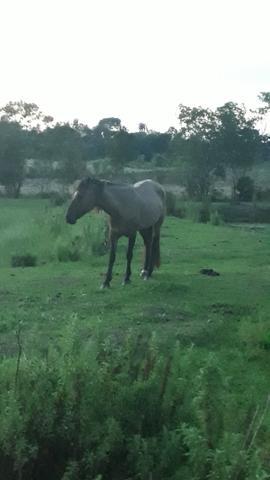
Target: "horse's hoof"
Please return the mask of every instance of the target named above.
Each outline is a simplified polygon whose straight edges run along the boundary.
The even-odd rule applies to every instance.
[[[100,287],[101,290],[103,290],[107,288],[110,288],[110,284],[108,283],[103,283]]]
[[[131,280],[129,279],[124,279],[122,283],[122,286],[129,285],[131,282]]]
[[[147,276],[147,272],[148,274],[147,270],[143,269],[142,269],[140,273],[140,277],[142,278],[146,278],[144,277]]]

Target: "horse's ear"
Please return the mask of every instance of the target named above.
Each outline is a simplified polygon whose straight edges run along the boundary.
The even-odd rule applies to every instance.
[[[93,185],[93,179],[90,177],[86,177],[81,181],[80,186],[85,187],[87,188],[91,186],[92,183]]]
[[[102,185],[102,182],[98,179],[88,176],[90,177],[86,177],[81,183],[81,185],[88,188],[88,187],[93,186],[98,186]]]

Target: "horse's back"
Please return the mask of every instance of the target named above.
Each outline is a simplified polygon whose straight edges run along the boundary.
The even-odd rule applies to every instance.
[[[138,182],[134,184],[134,188],[135,188],[137,192],[139,192],[145,197],[152,198],[154,199],[156,194],[157,195],[165,202],[165,192],[162,186],[158,183],[150,179],[146,179]]]
[[[141,228],[147,228],[153,225],[158,222],[162,222],[165,214],[165,202],[166,204],[165,192],[162,186],[158,183],[150,179],[149,179],[134,183],[134,188],[138,196],[141,200],[141,212],[140,216]]]

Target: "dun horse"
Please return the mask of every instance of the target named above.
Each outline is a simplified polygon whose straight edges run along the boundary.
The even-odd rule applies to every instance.
[[[109,287],[112,279],[112,272],[115,259],[118,239],[122,236],[128,237],[127,264],[123,284],[130,283],[131,269],[131,263],[136,236],[137,232],[139,231],[144,240],[145,250],[145,258],[144,265],[141,275],[144,279],[148,279],[151,275],[155,266],[159,266],[160,260],[160,229],[164,219],[165,213],[165,192],[161,185],[151,180],[145,180],[132,185],[112,183],[108,181],[95,179],[90,177],[81,181],[66,214],[66,221],[70,224],[75,224],[78,219],[95,207],[97,207],[105,211],[110,216],[110,252],[108,269],[102,287]]]

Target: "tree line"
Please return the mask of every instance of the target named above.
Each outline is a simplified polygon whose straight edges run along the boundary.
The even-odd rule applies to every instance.
[[[262,92],[259,96],[261,107],[253,111],[240,104],[228,102],[214,110],[206,108],[179,105],[179,129],[172,127],[165,132],[150,131],[144,123],[139,123],[137,132],[129,132],[118,117],[102,118],[97,125],[91,128],[75,119],[72,123],[56,123],[52,116],[44,114],[36,104],[23,102],[10,102],[0,109],[0,184],[4,185],[7,194],[15,197],[19,195],[22,184],[26,177],[39,178],[56,178],[67,184],[71,183],[85,174],[88,161],[109,158],[113,172],[121,171],[125,165],[131,164],[139,158],[146,164],[158,156],[165,168],[171,165],[178,167],[183,181],[191,198],[207,198],[215,178],[224,178],[229,170],[236,190],[238,177],[258,161],[270,159],[270,137],[260,131],[258,125],[270,112],[270,92]],[[31,169],[26,169],[26,159],[35,159]]]

